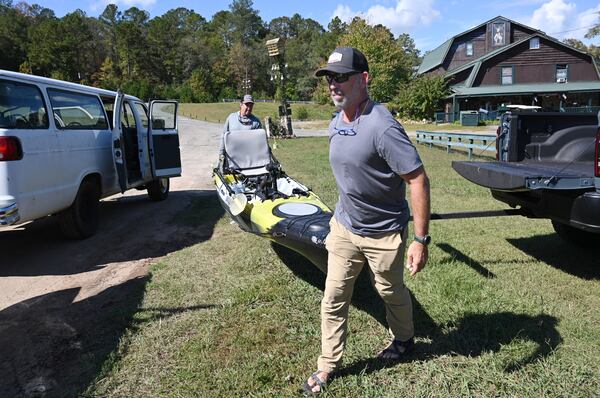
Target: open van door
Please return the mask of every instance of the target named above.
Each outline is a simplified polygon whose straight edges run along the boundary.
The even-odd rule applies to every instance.
[[[121,117],[124,94],[119,90],[115,99],[113,110],[112,148],[114,161],[118,177],[119,184],[122,194],[127,190],[127,185],[126,168],[122,126],[121,121]]]
[[[177,113],[178,103],[175,101],[167,101],[157,100],[150,103],[149,143],[150,149],[150,159],[153,177],[158,178],[181,176],[181,164],[179,142],[177,126]]]

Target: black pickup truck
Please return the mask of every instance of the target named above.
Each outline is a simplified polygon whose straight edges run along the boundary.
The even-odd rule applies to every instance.
[[[583,245],[592,245],[600,242],[600,114],[545,112],[508,112],[502,116],[497,133],[497,162],[454,161],[452,166],[460,175],[472,182],[490,189],[494,198],[511,206],[520,208],[523,215],[533,218],[550,218],[556,232],[565,239]]]

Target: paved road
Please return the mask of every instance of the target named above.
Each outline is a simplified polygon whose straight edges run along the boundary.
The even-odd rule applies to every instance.
[[[115,321],[110,315],[116,311],[131,317],[143,296],[143,286],[147,280],[148,266],[159,258],[210,238],[217,218],[190,222],[185,213],[193,214],[192,206],[201,206],[204,201],[214,204],[215,197],[210,178],[211,164],[215,162],[222,125],[180,118],[179,122],[183,176],[171,180],[171,194],[165,202],[151,202],[144,191],[131,191],[101,201],[101,224],[97,235],[83,241],[69,241],[62,238],[52,217],[15,227],[0,229],[0,388],[0,397],[17,396],[47,396],[39,393],[46,391],[49,396],[75,396],[98,373],[97,365],[118,343],[118,337],[127,323],[120,328],[121,317]],[[88,364],[80,359],[94,357]]]

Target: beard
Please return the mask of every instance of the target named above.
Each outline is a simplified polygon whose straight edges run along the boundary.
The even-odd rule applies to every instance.
[[[338,108],[338,110],[343,108],[346,106],[348,102],[348,98],[345,96],[343,96],[341,100],[337,100],[334,98],[334,94],[339,94],[337,93],[332,93],[331,96],[333,103],[336,108]]]

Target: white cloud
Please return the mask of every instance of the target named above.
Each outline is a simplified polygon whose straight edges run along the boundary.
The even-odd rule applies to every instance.
[[[348,5],[338,5],[335,10],[331,18],[338,16],[343,22],[350,22],[355,16],[359,16],[364,19],[370,24],[374,25],[381,24],[389,28],[392,32],[396,36],[402,33],[410,33],[418,27],[427,26],[440,17],[440,12],[434,8],[433,0],[409,1],[411,0],[397,0],[395,7],[386,7],[382,5],[375,5],[364,11],[353,11]]]
[[[100,0],[90,3],[90,10],[94,12],[101,12],[105,9],[108,4],[114,4],[118,6],[121,11],[125,10],[131,7],[137,7],[143,10],[147,10],[147,8],[155,4],[157,0]]]
[[[582,40],[589,27],[598,21],[598,13],[600,10],[600,4],[593,8],[578,13],[576,3],[567,3],[563,0],[552,0],[545,3],[540,7],[534,11],[528,25],[543,31],[547,34],[559,39],[568,38],[574,38]]]

